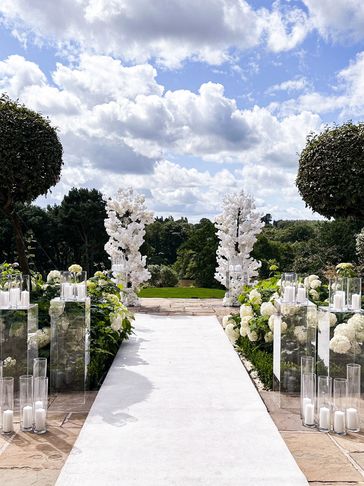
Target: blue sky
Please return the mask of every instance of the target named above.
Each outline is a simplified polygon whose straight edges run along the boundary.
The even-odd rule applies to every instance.
[[[300,199],[294,183],[298,165],[298,155],[309,132],[321,130],[326,123],[362,120],[364,107],[364,4],[361,0],[280,0],[274,2],[238,0],[154,0],[59,0],[55,3],[44,0],[0,0],[0,90],[50,117],[59,130],[64,149],[64,167],[61,181],[46,198],[39,198],[39,204],[59,202],[72,186],[96,188],[111,196],[119,187],[130,186],[145,194],[148,206],[160,215],[186,216],[193,220],[218,215],[224,194],[242,189],[252,193],[261,212],[271,212],[275,219],[316,218]]]

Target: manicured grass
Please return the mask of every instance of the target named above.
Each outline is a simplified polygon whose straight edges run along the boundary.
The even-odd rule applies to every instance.
[[[141,290],[139,294],[140,297],[149,298],[194,298],[198,299],[219,298],[223,298],[225,291],[220,289],[196,288],[185,288],[181,287],[169,288],[157,288],[149,287]]]

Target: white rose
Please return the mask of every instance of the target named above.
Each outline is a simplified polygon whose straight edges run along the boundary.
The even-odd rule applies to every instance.
[[[334,336],[330,341],[329,348],[333,351],[339,354],[344,354],[348,352],[351,348],[351,344],[349,340],[346,336],[340,335],[334,335]]]
[[[264,339],[266,343],[269,343],[273,341],[273,333],[270,331],[265,334]]]
[[[249,294],[249,299],[252,303],[256,305],[260,305],[262,301],[262,297],[260,293],[255,289],[253,289]]]
[[[311,289],[315,289],[319,288],[322,284],[322,282],[321,281],[317,279],[318,280],[312,280],[310,283],[310,285]]]
[[[258,339],[258,335],[256,331],[249,331],[247,335],[249,340],[252,342],[256,342]]]
[[[270,316],[276,313],[276,309],[274,305],[270,302],[266,302],[262,303],[260,310],[261,315],[264,316]]]
[[[236,329],[235,328],[234,324],[231,323],[226,326],[225,331],[226,334],[232,344],[235,344],[236,340],[239,338],[240,334],[240,330]]]
[[[242,318],[246,316],[253,316],[254,312],[252,307],[249,305],[245,304],[240,307],[240,317]]]

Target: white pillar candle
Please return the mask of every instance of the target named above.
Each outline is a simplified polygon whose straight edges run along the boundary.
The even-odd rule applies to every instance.
[[[8,433],[13,432],[14,429],[13,424],[13,411],[11,410],[5,410],[2,417],[3,419],[3,424],[2,429],[4,433]]]
[[[341,310],[342,310],[343,306],[343,297],[341,293],[342,292],[336,292],[334,295],[333,303],[334,309]]]
[[[294,286],[287,285],[284,289],[284,302],[291,303],[293,303],[295,299],[295,290]]]
[[[301,287],[300,286],[297,290],[297,303],[305,303],[306,301],[306,292],[305,288]]]
[[[74,288],[73,284],[70,284],[66,282],[62,284],[63,292],[63,296],[64,300],[73,300]]]
[[[360,426],[359,425],[359,417],[358,412],[356,408],[348,408],[346,411],[347,427],[348,429],[353,430],[358,430]]]
[[[13,307],[17,307],[17,306],[20,302],[20,289],[18,288],[11,288],[9,292],[10,292],[9,295],[10,306]]]
[[[330,410],[328,407],[322,406],[321,408],[320,406],[319,417],[319,428],[325,430],[329,430],[330,426]]]
[[[351,301],[352,309],[355,310],[360,310],[361,308],[361,298],[360,294],[352,294],[352,303]]]
[[[84,300],[86,296],[85,284],[83,283],[79,283],[81,284],[77,284],[76,288],[77,292],[77,300]]]
[[[302,410],[304,413],[305,407],[306,405],[311,403],[311,399],[307,397],[304,397],[302,400]]]
[[[30,296],[28,291],[25,290],[21,292],[21,306],[24,307],[29,307],[30,301]]]
[[[345,413],[342,411],[335,411],[334,416],[334,432],[338,433],[339,434],[344,434],[345,432]]]
[[[40,431],[42,431],[46,429],[46,410],[43,408],[39,408],[35,410],[35,430]]]
[[[23,407],[23,428],[25,429],[29,429],[32,427],[33,423],[33,407],[28,405]]]
[[[43,408],[43,402],[41,401],[35,401],[34,404],[34,409],[36,410],[40,408]]]
[[[314,405],[311,403],[306,403],[304,410],[304,424],[307,425],[314,425]]]

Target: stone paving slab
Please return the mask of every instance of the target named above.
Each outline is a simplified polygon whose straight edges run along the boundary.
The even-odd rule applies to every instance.
[[[125,485],[130,486],[239,486],[243,485],[292,486],[307,485],[307,481],[293,459],[270,417],[258,393],[221,327],[215,317],[160,317],[138,314],[135,322],[136,334],[119,352],[96,399],[77,441],[57,481],[57,486]]]

